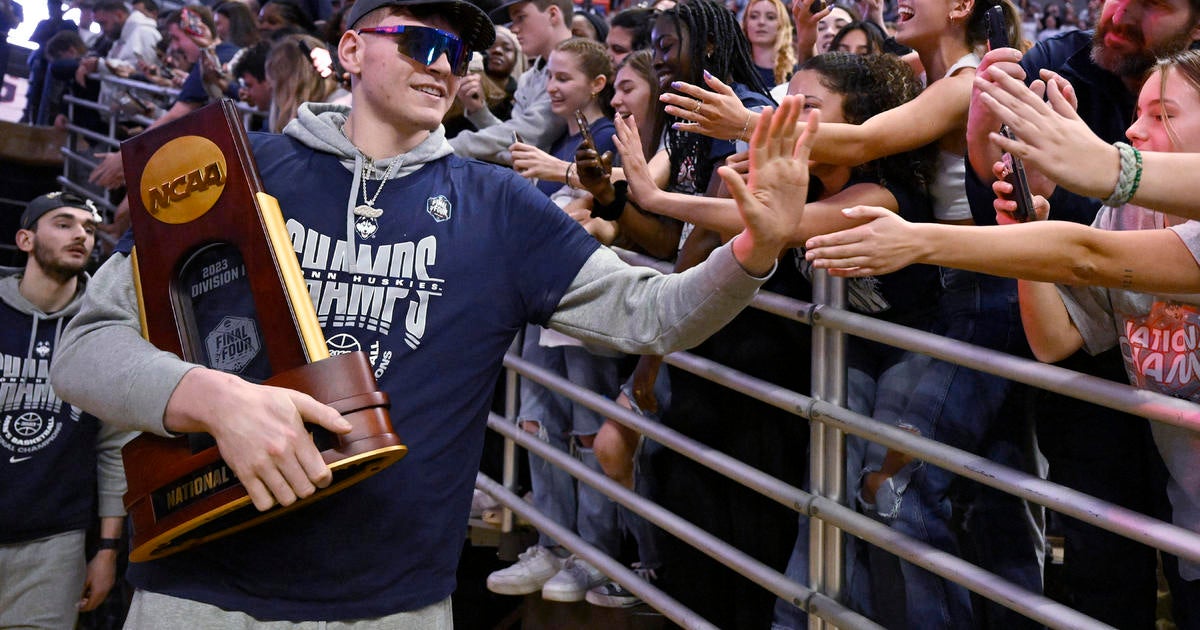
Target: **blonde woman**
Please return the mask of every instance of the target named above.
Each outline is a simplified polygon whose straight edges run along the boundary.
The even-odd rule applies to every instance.
[[[787,82],[794,70],[796,63],[796,56],[793,41],[794,31],[787,8],[781,0],[753,0],[746,9],[742,22],[742,29],[750,43],[755,66],[767,86],[775,86]]]
[[[272,99],[270,119],[270,131],[280,133],[287,124],[295,118],[300,104],[307,102],[331,102],[348,103],[349,93],[341,87],[333,73],[323,73],[317,69],[314,55],[328,57],[328,52],[324,43],[316,37],[305,35],[291,35],[282,39],[272,47],[266,62],[266,76],[272,87]]]

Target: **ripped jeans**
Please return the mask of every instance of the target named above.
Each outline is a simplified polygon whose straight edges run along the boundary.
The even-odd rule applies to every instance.
[[[886,422],[899,416],[907,402],[908,396],[920,378],[919,356],[875,342],[855,337],[847,337],[847,407],[854,412]],[[873,590],[872,585],[877,576],[872,572],[866,544],[846,535],[844,603],[868,617],[875,617]],[[859,491],[859,480],[868,460],[868,447],[878,447],[859,437],[846,435],[845,494],[853,502]],[[805,585],[809,584],[809,518],[801,514],[799,518],[799,532],[785,572],[789,579]],[[807,626],[807,614],[784,599],[777,599],[771,628],[779,630],[801,630]],[[803,465],[808,466],[806,457]]]
[[[617,526],[617,504],[587,484],[579,483],[568,473],[529,452],[530,471],[534,506],[558,523],[575,531],[587,542],[612,556],[618,555],[620,548],[620,531]],[[558,449],[571,453],[594,471],[604,474],[592,449],[581,446],[574,436],[594,436],[604,421],[600,414],[547,389],[529,379],[521,379],[518,424],[529,422],[536,423],[538,437]],[[533,325],[527,327],[522,352],[523,358],[567,378],[574,384],[612,398],[616,396],[618,385],[617,359],[598,356],[579,346],[544,347],[538,344],[541,328]],[[539,544],[549,548],[558,543],[544,533],[539,533]]]
[[[1044,548],[1039,510],[996,490],[964,480],[941,468],[914,460],[881,484],[873,505],[860,505],[860,509],[901,532],[959,557],[960,532],[952,526],[953,502],[961,488],[971,489],[962,535],[980,565],[1033,592],[1041,592],[1041,553]],[[1029,472],[1036,472],[1030,445],[1019,429],[1028,427],[1020,416],[1001,418],[999,413],[1012,387],[1008,380],[922,355],[913,355],[908,365],[920,375],[898,415],[881,415],[877,404],[876,418],[945,444],[992,458],[995,462]],[[970,628],[986,614],[995,627],[1010,628],[1035,624],[998,606],[987,605],[987,611],[973,611],[969,592],[963,587],[873,547],[868,547],[876,617],[889,625],[929,628]],[[1022,342],[1014,281],[944,268],[943,279],[944,292],[939,302],[939,324],[936,332],[948,338],[1005,351],[1018,351]],[[866,450],[862,472],[879,470],[887,449],[870,443]]]

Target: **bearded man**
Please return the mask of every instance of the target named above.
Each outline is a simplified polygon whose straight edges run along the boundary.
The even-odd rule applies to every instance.
[[[133,434],[116,430],[76,407],[63,403],[48,380],[50,362],[59,348],[64,324],[79,310],[88,278],[85,269],[91,257],[99,215],[91,202],[67,193],[50,193],[30,201],[21,217],[15,244],[29,256],[23,268],[0,269],[0,360],[5,370],[0,386],[0,522],[0,627],[45,628],[73,628],[79,612],[92,610],[104,600],[115,581],[117,558],[124,519],[122,500],[126,487],[120,448]],[[90,562],[85,556],[85,533],[99,517],[99,536]]]

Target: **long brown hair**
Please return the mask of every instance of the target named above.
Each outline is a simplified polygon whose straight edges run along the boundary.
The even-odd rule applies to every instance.
[[[299,45],[303,41],[311,51],[326,46],[318,39],[308,35],[289,35],[278,42],[272,47],[265,64],[266,76],[272,85],[272,107],[274,111],[270,123],[271,132],[279,133],[287,123],[296,117],[299,105],[305,102],[324,102],[338,89],[336,76],[322,77],[316,70],[307,52]]]
[[[628,55],[617,65],[616,72],[627,67],[639,75],[650,86],[649,99],[649,112],[653,118],[651,126],[652,133],[645,135],[641,138],[644,157],[648,160],[657,152],[666,120],[663,106],[659,100],[661,90],[658,78],[653,68],[653,53],[649,50],[636,50]]]

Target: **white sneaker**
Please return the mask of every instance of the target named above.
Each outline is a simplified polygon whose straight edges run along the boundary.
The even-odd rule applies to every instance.
[[[605,575],[589,563],[582,559],[572,555],[566,561],[562,569],[542,586],[542,597],[546,600],[562,602],[576,602],[584,600],[585,596],[589,589],[605,583],[608,579]]]
[[[511,566],[491,573],[487,579],[487,589],[492,592],[505,595],[522,595],[536,592],[560,571],[565,564],[566,560],[559,558],[547,548],[535,544],[518,556],[518,561]]]
[[[494,510],[500,505],[494,498],[479,489],[475,489],[472,500],[470,512],[470,518],[480,518],[488,511]]]

